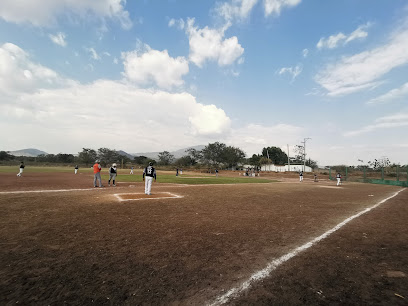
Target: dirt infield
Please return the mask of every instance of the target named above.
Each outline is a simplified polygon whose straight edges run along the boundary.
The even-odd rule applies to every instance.
[[[350,183],[334,189],[333,182],[299,182],[295,179],[279,183],[261,184],[178,186],[174,184],[153,184],[152,191],[154,199],[144,200],[142,183],[121,183],[116,187],[92,188],[92,175],[76,175],[65,173],[28,173],[20,179],[11,174],[0,174],[0,242],[1,246],[0,303],[4,305],[26,304],[113,305],[211,305],[228,292],[244,283],[255,273],[263,269],[274,260],[282,257],[330,230],[343,221],[390,197],[385,203],[354,219],[325,238],[276,267],[270,274],[224,301],[230,305],[344,305],[349,304],[406,305],[408,298],[408,204],[408,190],[390,186]],[[129,201],[120,201],[119,194]],[[171,194],[178,197],[158,196]],[[131,201],[133,193],[136,201]]]

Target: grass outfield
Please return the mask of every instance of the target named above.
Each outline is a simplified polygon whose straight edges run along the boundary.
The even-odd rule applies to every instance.
[[[24,173],[36,173],[57,172],[74,172],[74,167],[59,167],[49,166],[51,167],[46,166],[42,167],[36,166],[26,166],[24,169]],[[19,168],[20,164],[15,166],[0,166],[0,173],[16,173],[16,175],[19,171]],[[84,172],[88,173],[92,173],[92,169],[90,168],[82,168],[81,171]]]
[[[276,180],[272,180],[260,178],[238,177],[221,177],[223,176],[215,177],[204,176],[202,177],[196,177],[180,176],[161,174],[158,170],[157,178],[157,182],[162,183],[166,183],[189,184],[193,185],[196,184],[229,184],[252,183],[266,183],[277,182]],[[118,182],[142,182],[142,176],[136,175],[120,175],[116,178]],[[102,175],[102,180],[104,181],[109,179],[109,175]]]
[[[202,175],[198,173],[190,172],[177,177],[172,171],[163,171],[157,170],[157,182],[162,183],[191,184],[189,185],[206,184],[230,184],[253,183],[266,183],[277,182],[276,180],[254,177],[225,177],[221,175],[218,177],[206,175]],[[73,173],[74,169],[71,167],[44,167],[26,166],[23,175],[29,173],[53,173],[58,172]],[[118,173],[117,182],[142,182],[142,169],[135,169],[133,175],[129,175],[129,169],[119,169]],[[0,166],[0,173],[18,173],[18,166]],[[102,168],[102,179],[104,183],[109,179],[108,168]],[[92,168],[80,168],[78,173],[90,174],[94,173]]]

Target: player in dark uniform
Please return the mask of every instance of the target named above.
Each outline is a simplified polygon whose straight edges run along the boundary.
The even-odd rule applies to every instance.
[[[143,172],[143,181],[145,181],[145,194],[150,195],[151,195],[151,187],[153,179],[156,183],[156,171],[154,167],[152,162],[149,162],[149,166],[146,167]]]
[[[25,164],[24,166],[24,162],[21,162],[19,169],[19,174],[18,172],[17,176],[21,177],[24,170]]]

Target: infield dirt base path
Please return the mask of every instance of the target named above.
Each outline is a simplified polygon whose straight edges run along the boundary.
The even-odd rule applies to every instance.
[[[272,260],[280,257],[327,231],[349,217],[392,195],[401,188],[386,186],[358,184],[346,184],[338,189],[327,183],[303,184],[292,182],[264,184],[182,186],[158,183],[153,185],[152,194],[167,192],[181,197],[120,202],[115,194],[143,193],[143,183],[118,184],[122,187],[90,188],[92,176],[78,176],[62,174],[30,174],[18,181],[10,175],[0,175],[0,235],[1,239],[0,304],[13,305],[17,304],[124,305],[198,305],[209,304],[219,296],[242,283],[253,273],[262,269]],[[399,195],[366,214],[354,220],[324,240],[278,267],[270,276],[228,302],[241,305],[300,304],[404,304],[407,297],[407,205],[408,191],[404,190]],[[55,190],[50,192],[6,193],[19,190],[24,191]],[[62,189],[82,189],[71,191],[55,191]]]

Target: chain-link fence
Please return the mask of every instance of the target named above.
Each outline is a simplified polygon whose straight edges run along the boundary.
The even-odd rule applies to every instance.
[[[357,167],[337,166],[329,169],[329,178],[335,181],[337,173],[340,173],[343,181],[350,181],[370,183],[381,184],[394,185],[399,186],[408,187],[408,166],[404,167],[398,166],[392,166],[375,169],[370,168],[366,167]]]

